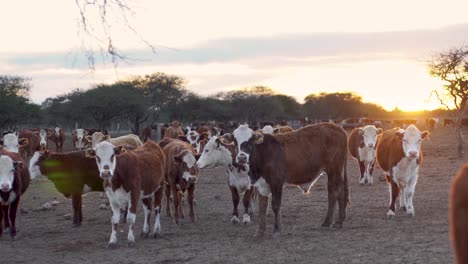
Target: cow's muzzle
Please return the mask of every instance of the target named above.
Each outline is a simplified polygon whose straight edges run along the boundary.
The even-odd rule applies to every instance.
[[[418,156],[418,152],[416,151],[409,151],[407,157],[411,159],[417,158]]]
[[[107,179],[111,177],[112,175],[110,171],[108,170],[103,170],[102,172],[101,170],[100,177],[103,179]]]
[[[240,164],[246,164],[247,162],[247,156],[244,154],[242,153],[238,155],[237,158],[237,162]]]
[[[2,192],[7,192],[11,190],[11,185],[8,183],[5,183],[1,184],[0,188]]]

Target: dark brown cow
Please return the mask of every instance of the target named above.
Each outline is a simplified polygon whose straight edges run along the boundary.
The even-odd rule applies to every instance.
[[[233,133],[237,150],[236,163],[249,164],[250,168],[249,176],[259,195],[259,228],[256,235],[261,236],[266,232],[266,213],[268,205],[268,196],[272,193],[272,207],[274,215],[274,227],[273,231],[276,236],[280,231],[280,211],[283,187],[285,183],[298,186],[307,194],[322,172],[326,172],[328,179],[328,197],[329,201],[328,212],[322,225],[327,227],[331,225],[336,203],[339,203],[339,215],[333,226],[341,227],[346,217],[346,208],[349,201],[349,195],[346,171],[347,145],[347,135],[342,127],[329,123],[322,123],[315,125],[310,125],[286,134],[274,135],[255,133],[246,125],[241,125]]]
[[[55,143],[56,148],[56,152],[62,151],[64,142],[66,138],[65,135],[63,128],[56,127],[55,129],[47,131],[47,133],[48,139]]]
[[[166,128],[163,135],[164,135],[163,137],[173,138],[174,139],[178,137],[179,136],[185,136],[185,134],[177,121],[173,121],[170,127]]]
[[[143,142],[147,142],[148,140],[152,140],[152,130],[151,126],[150,126],[143,128],[141,132],[141,137]]]
[[[449,215],[450,231],[450,235],[455,257],[455,264],[463,264],[468,263],[468,190],[468,164],[465,164],[457,173],[452,183],[450,191],[450,210]]]
[[[395,205],[396,199],[401,191],[400,200],[400,208],[406,211],[407,215],[414,216],[415,212],[413,203],[413,199],[418,176],[418,171],[422,161],[423,155],[420,149],[422,140],[428,138],[429,131],[420,132],[416,126],[410,125],[406,130],[395,128],[383,132],[379,140],[376,151],[376,159],[379,165],[384,172],[389,186],[391,200],[390,198],[389,210],[386,215],[390,218],[396,215]]]
[[[10,234],[11,238],[15,237],[17,232],[16,229],[16,219],[17,211],[21,196],[22,196],[29,186],[30,180],[30,176],[27,167],[22,158],[18,153],[15,153],[4,150],[0,150],[0,237],[2,234],[3,229],[10,228]]]
[[[65,153],[57,153],[46,151],[40,152],[36,152],[31,160],[29,168],[30,174],[32,179],[42,175],[47,176],[54,185],[56,189],[66,197],[72,199],[73,213],[73,224],[77,226],[81,225],[82,219],[82,195],[90,191],[104,191],[102,184],[103,182],[99,176],[97,166],[94,159],[87,158],[84,151],[77,151]]]
[[[165,172],[166,186],[166,200],[167,204],[166,209],[167,215],[170,216],[170,199],[171,191],[174,204],[174,217],[177,224],[179,223],[179,217],[183,217],[183,210],[181,204],[181,198],[184,192],[188,191],[188,201],[190,209],[190,217],[192,222],[196,222],[196,218],[194,210],[194,195],[195,185],[199,172],[198,166],[196,164],[196,152],[189,144],[178,140],[174,140],[163,147],[163,150],[166,156],[166,168]]]
[[[372,175],[375,164],[375,150],[377,143],[377,136],[382,132],[382,128],[377,128],[373,125],[366,125],[368,126],[353,129],[350,134],[348,141],[348,149],[350,153],[358,162],[360,169],[360,175],[359,184],[373,184],[373,179]]]
[[[134,246],[133,224],[135,223],[138,200],[142,199],[144,212],[144,222],[142,234],[143,237],[148,237],[150,228],[149,227],[150,213],[153,206],[153,198],[155,205],[154,209],[156,217],[153,231],[151,235],[155,237],[161,233],[160,218],[161,201],[164,189],[165,155],[159,146],[152,141],[148,141],[142,146],[130,151],[126,151],[124,146],[119,146],[116,147],[108,142],[104,141],[96,145],[95,149],[87,149],[88,156],[97,158],[96,159],[100,176],[104,181],[104,188],[109,199],[112,210],[112,232],[107,246],[112,248],[117,246],[117,237],[118,225],[120,221],[120,209],[125,209],[128,205],[127,222],[129,227],[128,236],[128,246]]]

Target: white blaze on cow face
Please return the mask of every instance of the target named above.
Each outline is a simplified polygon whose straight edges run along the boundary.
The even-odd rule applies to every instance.
[[[396,132],[396,133],[400,133],[401,136],[402,134],[403,146],[403,150],[406,157],[411,159],[418,158],[419,156],[421,144],[422,140],[426,138],[429,134],[430,133],[426,131],[422,132],[415,126],[414,125],[410,125],[406,130],[402,131],[401,130]]]
[[[265,134],[274,134],[274,129],[271,125],[267,125],[262,128],[262,133]]]
[[[108,142],[104,141],[102,142],[97,144],[95,150],[95,156],[100,175],[101,178],[105,179],[113,177],[116,166],[116,158],[114,149],[114,145]]]
[[[85,135],[84,129],[77,129],[75,130],[76,132],[77,142],[75,143],[75,147],[80,150],[84,148],[84,143],[83,139]]]
[[[197,164],[200,169],[207,168],[213,168],[219,166],[226,166],[232,163],[232,157],[230,152],[226,148],[221,146],[221,143],[218,137],[214,136],[207,142],[200,157],[197,162]]]
[[[8,192],[12,189],[14,177],[15,169],[14,161],[9,157],[5,155],[1,155],[0,158],[0,190],[4,192]]]
[[[19,151],[19,142],[18,137],[16,133],[10,133],[3,136],[3,145],[5,149],[11,152],[18,153]]]
[[[33,179],[37,177],[42,175],[38,162],[42,155],[41,152],[37,151],[36,151],[32,157],[29,164],[29,168],[30,178]]]
[[[47,142],[47,132],[45,130],[41,129],[39,134],[40,138],[40,146],[44,149],[45,149]]]
[[[60,133],[60,129],[61,128],[57,127],[53,130],[55,130],[55,135],[58,137],[60,135],[59,131]]]
[[[253,135],[253,130],[248,127],[248,125],[240,125],[235,131],[234,129],[233,135],[235,140],[234,141],[237,149],[236,162],[239,163],[246,163],[248,162],[250,153],[248,153],[243,146],[247,144],[247,143]]]
[[[377,139],[377,135],[381,133],[382,131],[381,129],[377,129],[374,125],[368,125],[361,129],[360,133],[363,137],[363,139],[365,147],[372,148],[374,148],[376,145]]]
[[[195,182],[197,178],[197,175],[193,173],[195,173],[199,171],[196,169],[191,169],[198,165],[196,165],[196,160],[192,153],[188,152],[183,156],[182,162],[183,161],[189,170],[190,171],[184,171],[182,178],[186,180],[188,182]]]

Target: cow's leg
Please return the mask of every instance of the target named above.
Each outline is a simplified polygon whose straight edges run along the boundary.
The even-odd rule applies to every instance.
[[[8,212],[9,219],[10,225],[10,235],[13,240],[16,235],[16,219],[17,211],[19,203],[20,198],[19,197],[16,199],[10,204]]]
[[[266,216],[268,205],[268,196],[264,196],[259,193],[258,192],[259,210],[259,226],[257,231],[255,235],[257,237],[263,237],[266,231]]]
[[[177,225],[179,222],[179,216],[180,196],[176,186],[175,185],[171,185],[172,195],[173,195],[174,211],[174,218]]]
[[[3,211],[3,207],[6,207],[6,205],[4,205],[0,204],[0,237],[2,236],[4,225],[4,221],[7,221],[7,215],[4,215]]]
[[[238,204],[240,199],[239,196],[237,189],[235,187],[229,186],[231,193],[232,196],[233,210],[231,221],[233,223],[237,223],[239,222],[238,213]]]
[[[130,200],[128,204],[127,217],[126,216],[128,228],[128,234],[127,238],[128,242],[128,247],[132,247],[134,244],[135,240],[133,232],[133,226],[135,223],[136,217],[136,213],[138,202],[140,198],[140,191],[136,192],[131,192],[130,195]]]
[[[117,234],[118,226],[120,219],[120,208],[115,203],[111,201],[110,204],[110,205],[112,212],[111,222],[112,224],[112,230],[111,234],[107,247],[110,248],[116,248],[117,246]]]
[[[82,221],[82,197],[81,193],[73,193],[72,196],[73,215],[73,225],[76,226],[80,226]]]
[[[346,192],[344,188],[344,182],[340,181],[338,188],[339,195],[338,200],[339,213],[338,218],[335,223],[334,226],[336,228],[341,228],[346,217],[346,211],[349,195],[350,194]],[[341,171],[338,175],[339,179],[341,179],[340,174],[341,176]]]
[[[250,223],[249,206],[250,208],[252,193],[252,189],[249,189],[245,191],[243,199],[244,211],[243,220],[241,221],[245,224],[246,224]]]
[[[166,202],[166,216],[171,217],[170,200],[171,190],[171,186],[169,184],[165,184],[165,188]]]
[[[373,176],[372,176],[375,165],[375,159],[370,163],[369,168],[370,166],[369,171],[369,182],[372,186],[373,182]]]
[[[152,197],[148,198],[146,198],[142,199],[142,205],[144,213],[144,222],[142,231],[141,236],[143,238],[147,238],[149,234],[149,226],[150,216],[152,208]]]
[[[154,202],[155,208],[154,207],[155,215],[155,221],[153,230],[152,237],[157,238],[155,237],[160,236],[161,232],[160,216],[161,212],[161,208],[162,198],[164,190],[163,189],[165,188],[161,188],[155,192],[154,198],[155,198]]]
[[[415,187],[417,182],[417,178],[418,176],[416,175],[411,178],[408,184],[407,189],[405,193],[407,201],[407,214],[411,216],[413,216],[415,215],[415,211],[413,203],[413,199],[415,190]]]
[[[4,224],[3,225],[5,232],[10,226],[8,213],[9,211],[9,205],[0,206],[3,213],[3,222],[1,223],[0,224]]]
[[[185,193],[179,192],[178,191],[179,197],[179,206],[178,211],[179,209],[179,214],[180,218],[184,218],[185,217],[184,214],[183,207],[185,199],[184,194]]]
[[[407,209],[407,203],[406,194],[407,186],[400,186],[400,209],[406,211]]]
[[[272,188],[272,208],[274,215],[274,220],[273,235],[276,236],[281,232],[281,216],[280,211],[282,199],[282,190],[283,186],[282,185],[277,188],[276,186]]]
[[[192,183],[188,188],[188,199],[190,211],[190,218],[193,223],[195,223],[197,222],[196,215],[194,211],[194,197],[195,183]]]
[[[323,227],[328,227],[331,225],[334,213],[335,207],[340,195],[339,189],[340,187],[340,183],[337,177],[341,177],[341,176],[333,171],[333,169],[331,169],[327,171],[328,177],[327,190],[328,188],[328,200],[329,202],[328,207],[328,211],[325,219],[323,223],[322,224]]]
[[[389,218],[393,218],[391,217],[395,216],[395,208],[396,198],[398,197],[399,193],[399,188],[397,184],[392,180],[391,180],[389,184],[390,202],[389,206],[389,210],[387,213],[387,217]]]
[[[367,179],[366,177],[366,173],[367,169],[365,164],[364,162],[359,160],[358,163],[359,163],[360,171],[360,176],[361,174],[359,182],[362,186],[363,185],[367,183],[366,181]]]

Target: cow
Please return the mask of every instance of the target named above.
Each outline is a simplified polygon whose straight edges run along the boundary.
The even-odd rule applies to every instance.
[[[283,134],[287,133],[292,132],[295,130],[288,126],[277,126],[274,130],[274,134]]]
[[[271,125],[265,125],[261,130],[262,133],[265,134],[274,134],[275,130]]]
[[[408,126],[406,130],[398,128],[393,128],[382,133],[378,142],[376,152],[376,160],[382,170],[384,171],[387,182],[389,185],[390,199],[389,210],[386,217],[391,218],[395,216],[395,205],[396,199],[401,191],[400,200],[400,208],[406,211],[407,215],[414,216],[415,214],[413,199],[418,176],[418,171],[423,159],[423,154],[420,148],[422,140],[427,139],[430,133],[426,131],[421,132],[414,124]]]
[[[327,215],[322,225],[327,227],[331,225],[335,207],[337,200],[339,205],[339,215],[333,227],[341,227],[346,217],[346,208],[349,201],[349,195],[346,169],[347,147],[347,135],[342,127],[329,123],[323,123],[315,125],[310,125],[289,133],[274,135],[255,133],[246,125],[239,126],[233,133],[234,141],[237,151],[235,162],[249,165],[249,174],[251,182],[255,187],[258,193],[259,203],[259,227],[255,236],[260,237],[264,235],[266,230],[266,213],[268,205],[268,196],[272,194],[272,207],[274,215],[274,225],[273,232],[276,237],[280,232],[280,212],[283,184],[290,184],[298,186],[307,194],[322,172],[326,172],[328,177],[328,196],[329,202]]]
[[[215,127],[203,126],[201,126],[196,129],[196,132],[201,135],[206,134],[208,135],[208,139],[212,137],[213,136],[219,136],[221,130]]]
[[[23,146],[20,150],[20,154],[22,155],[25,162],[28,162],[32,156],[33,156],[35,151],[37,151],[41,149],[41,137],[39,133],[28,130],[22,130],[18,133],[18,137],[21,139],[27,139],[28,143],[27,145]]]
[[[87,136],[87,132],[83,129],[77,129],[72,132],[72,138],[73,146],[75,150],[84,150],[84,149],[87,145],[88,144],[86,136]]]
[[[30,176],[27,167],[25,165],[21,155],[5,150],[0,150],[0,236],[2,235],[3,229],[10,228],[10,236],[13,240],[16,235],[16,219],[17,211],[21,196],[24,194],[28,187],[30,182]]]
[[[141,132],[141,137],[143,142],[147,142],[147,141],[152,139],[152,127],[150,126],[143,128]]]
[[[40,149],[41,151],[45,151],[47,148],[47,143],[48,141],[47,134],[46,130],[42,129],[40,129],[38,133],[38,134],[40,137]],[[36,131],[35,133],[37,133]]]
[[[143,144],[140,139],[137,135],[131,134],[126,135],[115,138],[110,138],[110,136],[108,135],[104,135],[103,133],[99,132],[95,132],[93,135],[85,137],[90,143],[91,141],[92,148],[95,148],[97,144],[104,141],[108,141],[109,142],[115,146],[128,145],[128,146],[137,147],[142,146]]]
[[[191,145],[195,150],[197,154],[201,153],[202,149],[200,142],[206,139],[210,138],[209,134],[205,132],[201,134],[194,130],[190,130],[186,135],[185,140],[183,139],[180,140],[185,141]],[[178,138],[179,139],[181,136],[178,137]]]
[[[181,199],[187,190],[188,196],[188,201],[190,209],[190,217],[192,222],[196,223],[196,216],[194,210],[194,197],[195,185],[199,172],[198,165],[196,165],[196,159],[195,157],[196,153],[193,147],[186,143],[178,140],[172,140],[171,142],[164,146],[163,150],[166,157],[165,177],[166,185],[166,212],[168,216],[171,216],[170,207],[170,199],[171,191],[174,204],[174,218],[177,225],[179,222],[179,217],[183,217],[183,211],[181,203]]]
[[[135,223],[138,200],[142,199],[144,214],[144,221],[142,237],[148,237],[149,233],[149,223],[151,210],[153,207],[153,198],[155,206],[154,209],[156,217],[151,237],[156,237],[161,233],[160,219],[161,201],[164,190],[164,176],[166,159],[164,153],[158,145],[152,141],[148,141],[144,145],[133,150],[127,151],[124,146],[115,146],[109,142],[106,141],[98,143],[95,148],[85,150],[88,156],[96,159],[99,175],[104,181],[104,187],[109,200],[112,211],[112,231],[108,245],[109,249],[117,247],[117,238],[118,226],[120,219],[120,209],[124,209],[128,206],[126,219],[128,224],[128,246],[132,247],[135,241],[133,233],[133,224]]]
[[[96,191],[100,192],[104,191],[102,179],[98,176],[98,169],[95,160],[86,157],[85,151],[75,151],[63,153],[55,152],[46,151],[36,151],[31,159],[29,167],[29,171],[32,179],[42,175],[47,176],[49,180],[53,183],[56,189],[67,198],[72,198],[73,214],[73,226],[80,226],[82,221],[82,195],[92,191]]]
[[[55,127],[56,128],[52,131],[47,131],[47,133],[48,139],[55,143],[56,148],[56,152],[62,151],[64,142],[66,138],[65,135],[63,128]]]
[[[174,120],[171,124],[171,126],[165,129],[164,132],[163,137],[176,138],[179,136],[185,136],[185,134],[180,126],[179,122],[175,121]]]
[[[366,125],[368,126],[353,129],[350,134],[348,140],[348,148],[349,152],[358,162],[360,169],[360,176],[359,183],[362,185],[366,184],[373,185],[373,179],[372,175],[375,164],[375,151],[377,143],[377,138],[380,133],[382,133],[382,128],[377,128],[373,125]]]
[[[242,220],[244,224],[250,223],[251,203],[255,189],[251,183],[248,173],[250,168],[245,164],[235,163],[236,151],[234,144],[231,144],[224,142],[218,137],[214,136],[207,142],[200,157],[197,162],[197,164],[200,169],[209,168],[220,166],[224,167],[227,176],[228,182],[232,197],[233,207],[233,211],[231,221],[233,223],[239,223],[239,218],[238,207],[240,195],[244,195],[243,198],[244,212]]]
[[[468,222],[468,164],[465,164],[457,173],[451,185],[450,192],[450,204],[449,219],[450,235],[455,257],[455,263],[459,264],[468,263]]]
[[[3,149],[10,151],[10,152],[19,153],[20,149],[20,148],[25,147],[28,143],[29,145],[28,139],[24,138],[19,139],[17,135],[17,133],[8,133],[4,135],[2,139],[0,139],[0,147],[1,145]]]

